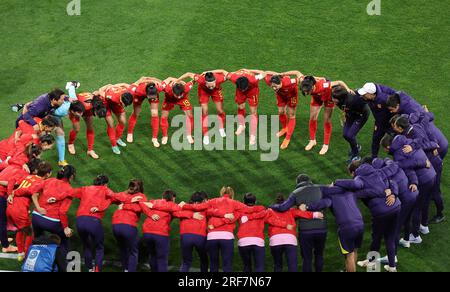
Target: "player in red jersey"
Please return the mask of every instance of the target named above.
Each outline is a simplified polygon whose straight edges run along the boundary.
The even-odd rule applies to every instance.
[[[204,137],[203,140],[203,144],[208,145],[210,141],[208,133],[208,105],[210,97],[215,104],[217,113],[220,119],[220,127],[219,132],[222,138],[226,137],[226,133],[224,129],[226,115],[223,108],[223,96],[222,85],[227,79],[228,72],[224,70],[205,71],[204,73],[195,75],[195,80],[198,84],[198,92],[199,102],[202,108],[202,128]]]
[[[26,165],[29,161],[33,159],[40,158],[40,154],[41,155],[43,150],[42,150],[41,146],[30,143],[30,144],[23,148],[22,151],[15,153],[12,157],[8,157],[8,159],[4,162],[0,163],[0,171],[1,171],[10,166],[14,165],[23,167],[26,169]]]
[[[246,100],[249,102],[251,118],[250,129],[250,145],[256,145],[256,135],[258,122],[257,109],[259,101],[259,81],[265,78],[265,72],[260,70],[254,70],[242,69],[235,72],[228,73],[227,79],[236,85],[236,92],[235,101],[238,106],[238,112],[239,126],[235,134],[240,135],[244,132],[245,128]]]
[[[31,201],[32,200],[37,210],[45,215],[45,210],[41,208],[38,202],[38,194],[35,193],[40,187],[44,180],[50,177],[52,172],[52,168],[50,164],[42,161],[37,168],[36,174],[30,174],[20,183],[19,187],[8,196],[7,217],[9,222],[18,229],[16,236],[16,241],[18,249],[18,260],[22,261],[33,239],[32,224],[29,214]]]
[[[122,154],[118,146],[126,147],[126,143],[122,141],[121,137],[125,129],[126,123],[126,115],[125,108],[133,103],[133,96],[128,90],[131,85],[124,83],[114,85],[110,84],[103,87],[93,94],[100,94],[104,99],[107,111],[105,120],[107,124],[107,132],[109,139],[111,143],[113,153],[118,155]],[[118,120],[118,124],[116,128],[114,126],[114,120],[111,114],[114,114]]]
[[[11,194],[16,186],[16,183],[20,182],[27,176],[31,174],[35,173],[37,166],[42,162],[38,159],[32,159],[27,165],[29,172],[25,170],[22,166],[13,165],[9,166],[0,173],[0,240],[2,247],[2,252],[4,253],[17,252],[17,247],[10,245],[8,240],[7,231],[7,212],[6,214],[7,206],[7,198],[8,194]]]
[[[150,77],[141,77],[140,79],[131,85],[128,91],[133,94],[133,107],[134,107],[132,115],[130,117],[128,124],[128,129],[127,142],[132,143],[134,139],[133,134],[136,123],[139,116],[142,110],[142,105],[143,101],[147,99],[150,105],[151,115],[151,125],[153,134],[152,139],[153,146],[157,148],[160,147],[158,139],[159,129],[159,94],[164,91],[164,87],[162,81],[156,78]]]
[[[50,178],[44,181],[35,191],[40,193],[38,200],[40,207],[45,210],[45,214],[43,214],[36,208],[32,213],[32,224],[34,235],[37,238],[41,237],[46,232],[58,235],[61,240],[60,249],[65,258],[65,256],[69,250],[69,238],[72,236],[73,232],[69,225],[68,215],[67,214],[71,206],[73,189],[71,184],[76,174],[76,170],[72,165],[67,165],[59,170],[56,178]]]
[[[85,111],[83,115],[83,119],[85,123],[86,127],[87,147],[88,145],[87,155],[94,159],[99,159],[99,157],[93,149],[94,145],[95,135],[93,121],[94,116],[101,118],[105,118],[106,116],[107,110],[105,106],[105,103],[101,96],[97,95],[88,92],[84,92],[77,95],[78,101],[82,103],[85,107]],[[80,117],[74,115],[70,112],[69,117],[72,123],[72,129],[69,135],[68,148],[68,152],[72,155],[76,155],[75,145],[74,145],[77,135],[80,130]]]
[[[184,111],[186,116],[187,134],[187,139],[190,144],[194,143],[192,132],[194,120],[193,115],[192,106],[189,100],[189,94],[195,82],[195,73],[186,73],[177,79],[170,77],[166,79],[163,83],[165,84],[164,93],[165,97],[162,105],[161,116],[161,127],[163,135],[162,141],[162,145],[166,145],[168,141],[168,129],[169,127],[168,118],[170,111],[174,109],[175,105],[178,105],[182,111]],[[188,78],[192,79],[191,81],[186,83],[184,80]]]
[[[40,137],[47,134],[51,133],[59,122],[53,117],[50,116],[43,119],[35,118],[39,131],[35,131],[33,127],[24,121],[19,121],[19,126],[12,135],[8,138],[0,141],[0,162],[4,161],[11,157],[16,153],[21,151],[31,142],[39,143]],[[41,146],[47,150],[46,144]]]
[[[280,149],[286,149],[289,144],[296,125],[296,113],[298,102],[298,85],[303,74],[298,71],[292,71],[281,73],[267,71],[265,79],[266,83],[275,91],[276,95],[279,118],[281,129],[277,136],[280,137],[286,135],[285,139],[281,145]],[[290,76],[292,75],[296,76],[293,78]]]
[[[309,128],[310,136],[310,140],[308,144],[305,148],[306,151],[310,151],[313,147],[317,145],[316,138],[317,122],[318,116],[322,107],[325,107],[324,114],[324,143],[319,153],[320,155],[324,155],[328,152],[330,139],[332,130],[332,115],[335,104],[332,100],[331,93],[333,87],[339,85],[345,88],[349,92],[354,93],[343,81],[330,81],[326,79],[312,76],[305,76],[301,82],[301,91],[304,96],[311,95],[310,114]]]

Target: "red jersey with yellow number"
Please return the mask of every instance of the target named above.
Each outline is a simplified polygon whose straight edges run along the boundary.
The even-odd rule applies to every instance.
[[[331,82],[323,79],[321,79],[316,81],[315,87],[311,95],[312,95],[313,98],[318,99],[324,102],[328,102],[332,100],[332,96],[331,95],[332,91]]]
[[[13,203],[7,207],[15,211],[28,212],[30,208],[31,196],[37,192],[42,189],[42,184],[44,181],[42,178],[36,175],[29,175],[21,182],[19,186],[14,192],[14,196]]]

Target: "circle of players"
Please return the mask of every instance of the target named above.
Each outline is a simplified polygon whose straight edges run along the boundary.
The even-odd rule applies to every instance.
[[[270,250],[274,261],[274,271],[283,271],[282,258],[286,257],[288,271],[297,271],[297,245],[300,245],[304,271],[319,271],[323,269],[327,226],[323,211],[330,208],[336,219],[341,250],[345,258],[346,272],[356,271],[356,264],[366,268],[378,263],[371,260],[357,261],[357,252],[362,243],[364,223],[355,198],[361,199],[372,213],[372,239],[370,251],[379,252],[383,238],[388,256],[375,261],[384,262],[386,271],[396,271],[398,245],[406,248],[422,242],[421,234],[429,234],[428,224],[444,222],[443,203],[440,185],[443,161],[448,149],[448,141],[434,123],[434,115],[405,93],[380,84],[368,83],[354,92],[344,82],[303,75],[300,71],[278,72],[243,69],[235,72],[216,70],[199,74],[187,73],[177,79],[170,77],[163,81],[152,77],[143,77],[133,84],[106,85],[93,92],[75,93],[81,84],[75,81],[67,83],[68,96],[61,89],[56,89],[24,105],[18,104],[12,107],[22,112],[17,120],[16,129],[10,137],[0,142],[0,237],[3,252],[18,252],[18,259],[23,261],[34,237],[41,238],[45,232],[57,235],[52,240],[58,244],[57,252],[65,256],[69,248],[69,239],[73,234],[67,215],[73,199],[81,200],[76,216],[76,227],[84,248],[85,265],[91,271],[101,271],[104,252],[104,234],[101,221],[110,204],[119,204],[112,220],[113,232],[119,246],[123,270],[132,272],[137,270],[139,237],[137,228],[141,213],[146,215],[143,227],[143,239],[149,252],[151,271],[168,271],[170,222],[174,218],[180,219],[182,265],[180,271],[190,271],[194,248],[200,256],[200,271],[218,271],[221,257],[223,272],[232,271],[236,222],[239,253],[242,259],[244,271],[265,271],[265,225],[269,226],[268,230]],[[94,159],[100,158],[94,150],[93,117],[105,118],[113,153],[118,154],[126,144],[121,138],[126,126],[125,106],[133,105],[134,111],[128,123],[127,143],[134,142],[133,131],[145,100],[150,103],[154,146],[159,147],[159,125],[162,131],[162,146],[168,143],[168,114],[177,104],[186,114],[188,142],[194,143],[192,136],[193,115],[189,95],[194,83],[198,83],[198,95],[202,110],[203,144],[209,144],[208,127],[208,101],[212,98],[221,122],[220,135],[226,137],[222,85],[227,79],[235,84],[239,125],[235,134],[240,136],[245,130],[246,101],[250,108],[250,144],[256,144],[257,112],[259,97],[259,80],[264,80],[275,92],[281,127],[278,137],[286,136],[280,148],[287,149],[294,131],[299,89],[304,96],[311,95],[309,130],[311,139],[305,148],[308,152],[316,146],[317,117],[324,107],[324,142],[319,154],[327,154],[332,129],[331,118],[334,107],[338,106],[344,112],[343,135],[350,145],[348,169],[353,178],[336,180],[331,186],[314,185],[308,175],[299,175],[296,188],[287,199],[278,194],[275,204],[268,208],[258,205],[256,195],[245,194],[243,202],[233,201],[234,191],[231,187],[223,187],[219,198],[208,199],[206,192],[194,192],[189,203],[175,203],[176,193],[170,190],[164,192],[161,199],[147,200],[141,180],[131,180],[126,191],[116,194],[108,188],[108,176],[98,175],[91,186],[72,188],[71,183],[76,174],[75,168],[65,161],[65,141],[62,118],[68,116],[73,126],[67,147],[70,154],[75,154],[75,142],[82,118],[85,122],[88,145],[87,154]],[[375,119],[371,157],[361,159],[356,136],[368,120],[371,111]],[[52,166],[40,159],[41,152],[50,149],[56,143],[60,168],[56,178],[51,178]],[[16,247],[11,245],[7,235],[8,226],[16,230]],[[377,159],[380,145],[391,155],[392,159]],[[432,201],[436,204],[438,214],[429,221],[429,208]],[[159,117],[159,93],[165,96]],[[117,117],[118,125],[114,127],[113,113]],[[30,219],[31,201],[35,205]],[[57,139],[49,134],[54,131]]]

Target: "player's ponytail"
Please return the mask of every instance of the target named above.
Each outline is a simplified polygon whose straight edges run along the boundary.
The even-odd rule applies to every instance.
[[[28,168],[30,172],[30,174],[31,174],[35,173],[37,169],[40,164],[41,162],[42,164],[42,160],[41,160],[37,158],[33,158],[35,159],[31,159],[27,164]]]
[[[57,179],[62,180],[64,179],[69,181],[73,179],[75,179],[74,178],[76,174],[76,170],[74,166],[70,165],[66,165],[59,170],[57,174]]]
[[[153,97],[157,95],[158,94],[156,84],[152,82],[148,84],[147,83],[146,89],[146,93],[147,97]]]
[[[107,184],[108,184],[109,180],[109,179],[106,175],[100,174],[102,175],[98,175],[94,180],[94,183],[93,181],[94,186],[103,186]]]
[[[220,193],[221,196],[228,195],[233,199],[234,199],[235,193],[233,188],[228,186],[225,186],[221,188]]]
[[[30,160],[34,158],[39,158],[42,152],[42,150],[41,146],[37,145],[33,144],[30,144],[26,147],[24,152]]]
[[[126,107],[132,104],[133,100],[133,95],[131,94],[132,93],[126,92],[121,95],[121,100]]]
[[[51,176],[52,171],[52,167],[50,163],[46,162],[41,162],[37,167],[37,175],[41,177],[50,176]]]
[[[134,179],[129,182],[128,191],[129,194],[143,193],[144,192],[144,188],[143,181],[138,179]]]
[[[282,80],[280,75],[273,75],[272,77],[271,75],[270,82],[272,84],[280,85],[281,84],[281,80]]]
[[[174,201],[177,195],[176,192],[175,192],[171,190],[167,190],[163,192],[162,198],[167,201]]]
[[[306,95],[306,92],[310,92],[313,90],[315,83],[316,85],[316,79],[313,77],[315,76],[305,76],[301,83],[301,91],[304,96]]]

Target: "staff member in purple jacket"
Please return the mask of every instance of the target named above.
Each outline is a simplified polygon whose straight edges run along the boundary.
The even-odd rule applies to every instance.
[[[363,163],[360,161],[353,161],[348,168],[350,174],[355,178],[353,179],[344,179],[336,180],[335,185],[351,191],[355,192],[356,198],[362,199],[363,203],[367,206],[371,213],[372,217],[372,239],[370,251],[380,252],[382,238],[384,238],[388,257],[389,265],[384,268],[390,272],[396,272],[396,242],[397,236],[396,229],[401,206],[400,201],[396,199],[394,194],[391,192],[389,182],[381,172],[368,163]],[[360,266],[367,267],[370,261],[366,260],[358,263]],[[366,158],[364,161],[370,162]]]
[[[321,211],[329,207],[335,217],[338,228],[338,233],[341,251],[345,258],[346,272],[356,272],[356,266],[357,252],[362,244],[364,232],[364,222],[360,211],[357,205],[354,193],[337,186],[321,187],[323,198],[318,201],[307,204],[300,204],[299,209],[303,211]]]
[[[435,126],[434,121],[434,115],[426,110],[426,109],[411,97],[403,92],[396,92],[388,97],[388,99],[386,103],[389,110],[392,114],[403,114],[410,115],[416,113],[421,113],[429,117],[429,123],[427,128],[424,128],[431,133],[428,133],[433,136],[435,141],[438,143],[439,147],[438,151],[442,159],[444,159],[448,151],[448,140],[443,134],[441,130]]]
[[[302,268],[303,272],[313,272],[313,256],[314,254],[315,272],[322,272],[324,263],[324,253],[327,236],[327,223],[325,217],[323,220],[317,219],[306,219],[300,218],[298,221],[298,234],[303,262]],[[309,176],[305,174],[301,174],[296,178],[297,185],[295,190],[290,195],[287,200],[280,204],[276,204],[269,207],[278,212],[285,212],[289,210],[294,206],[298,206],[302,204],[309,204],[317,201],[323,198],[321,187],[313,184]]]
[[[380,84],[370,83],[366,83],[362,88],[357,91],[360,96],[366,101],[369,107],[372,112],[375,119],[375,124],[372,142],[372,157],[377,157],[378,155],[381,140],[389,128],[389,122],[391,115],[386,105],[388,97],[396,92],[395,90],[389,87]]]
[[[399,239],[399,245],[408,248],[410,247],[409,236],[410,236],[412,212],[417,199],[418,194],[417,190],[413,192],[409,188],[409,183],[408,178],[402,168],[399,167],[397,163],[388,158],[382,159],[377,158],[372,161],[373,167],[380,170],[390,181],[390,186],[393,193],[400,199],[401,205],[401,209],[397,226],[397,239]],[[404,237],[401,237],[402,228],[404,233]]]
[[[408,178],[410,184],[409,188],[412,191],[420,190],[414,207],[412,219],[412,232],[409,239],[410,243],[420,244],[422,240],[419,234],[419,230],[425,231],[424,227],[428,226],[428,210],[429,204],[435,183],[436,173],[425,153],[422,149],[415,149],[411,152],[405,154],[404,147],[413,144],[412,140],[408,139],[403,135],[398,135],[394,138],[390,135],[385,135],[381,143],[385,150],[392,154],[394,159],[405,172]]]
[[[443,214],[444,206],[442,195],[440,190],[441,178],[443,166],[443,162],[438,151],[439,145],[435,142],[430,140],[424,128],[419,124],[415,124],[411,125],[409,121],[409,117],[405,115],[393,117],[392,127],[396,133],[405,135],[408,138],[413,140],[413,145],[407,150],[412,151],[412,148],[422,148],[426,154],[437,174],[436,177],[435,186],[433,190],[432,197],[435,200],[437,208],[437,215],[432,220],[433,222],[438,223],[442,222],[445,218]],[[425,233],[428,233],[426,226]]]
[[[55,109],[62,105],[65,101],[66,97],[65,93],[60,89],[55,89],[50,92],[42,95],[38,97],[33,101],[25,106],[23,113],[20,115],[16,121],[16,129],[18,126],[19,121],[24,120],[29,124],[37,131],[39,131],[39,126],[34,119],[36,117],[41,119],[52,113]]]
[[[337,86],[332,89],[332,101],[345,113],[345,121],[343,129],[343,138],[350,144],[349,163],[355,160],[359,160],[360,158],[359,154],[361,150],[361,146],[357,142],[357,135],[367,122],[370,114],[369,108],[366,102],[357,94],[351,94],[343,86]]]

